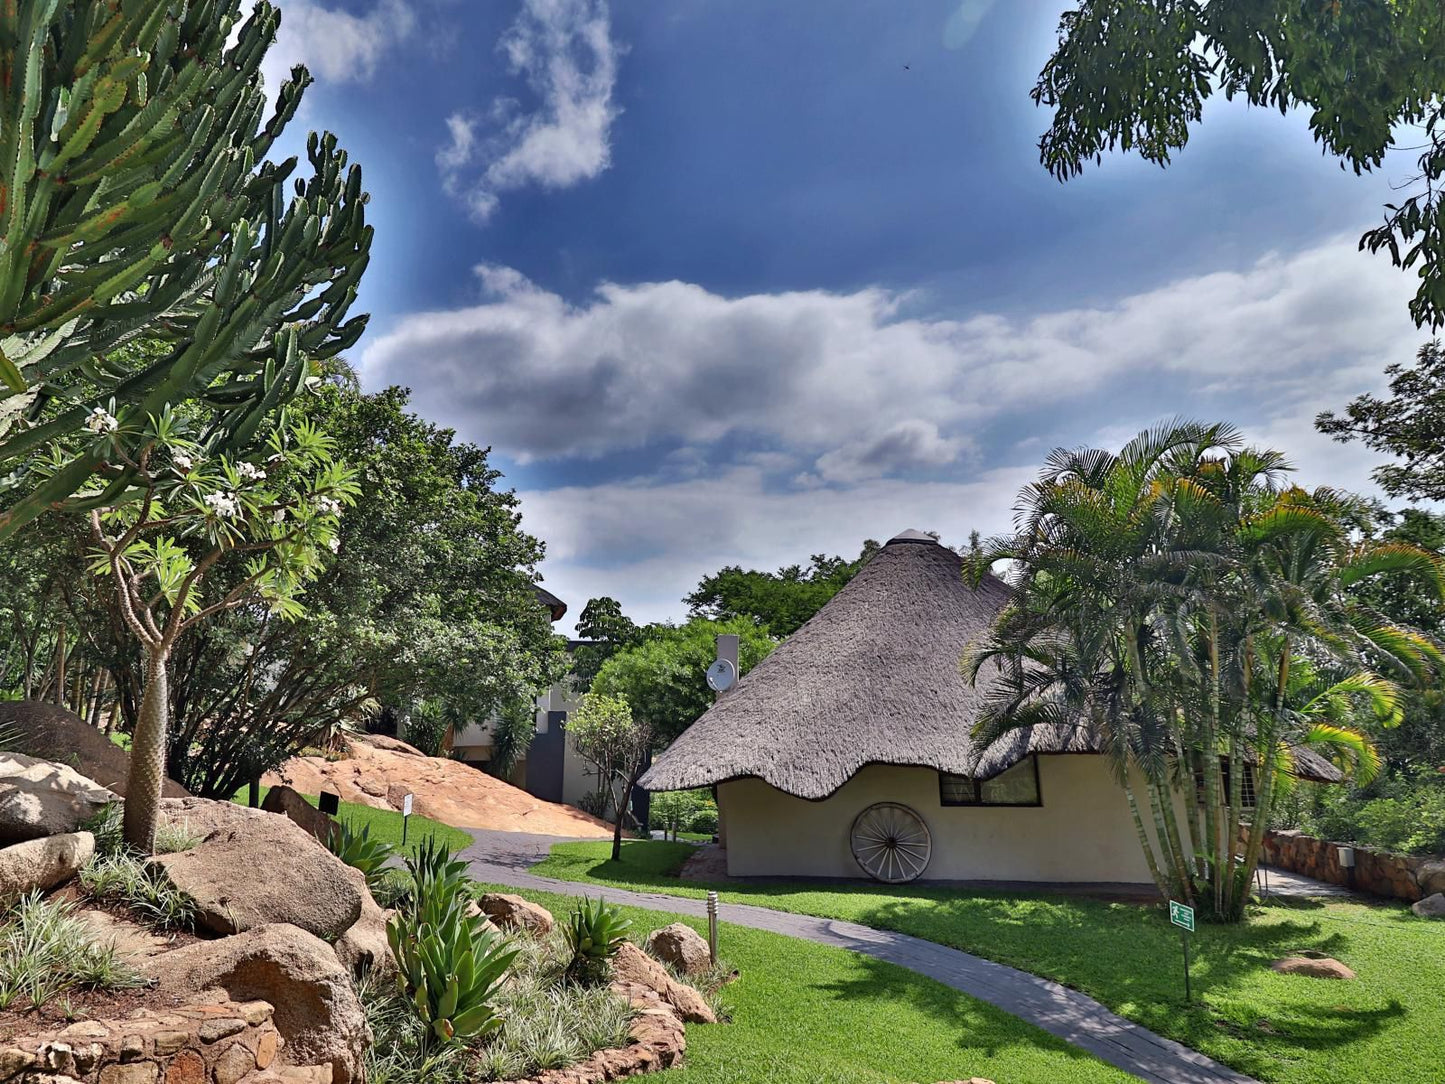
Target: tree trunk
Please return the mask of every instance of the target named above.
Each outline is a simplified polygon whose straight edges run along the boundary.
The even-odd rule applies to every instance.
[[[169,703],[168,680],[168,653],[166,649],[148,649],[145,656],[146,682],[132,743],[123,824],[123,838],[127,845],[147,855],[153,853],[163,782],[165,775]]]

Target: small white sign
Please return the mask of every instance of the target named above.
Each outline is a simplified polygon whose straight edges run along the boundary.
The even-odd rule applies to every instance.
[[[410,793],[404,795],[402,811],[404,816],[410,816],[413,811],[413,805],[414,795]]]

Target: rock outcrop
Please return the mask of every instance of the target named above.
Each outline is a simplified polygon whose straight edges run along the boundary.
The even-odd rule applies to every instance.
[[[1315,978],[1342,980],[1354,979],[1356,975],[1354,971],[1340,961],[1329,957],[1293,956],[1271,962],[1270,966],[1274,971],[1285,974],[1302,975]]]
[[[329,1065],[337,1084],[360,1080],[363,1052],[371,1040],[364,1013],[345,968],[341,965],[329,944],[294,926],[278,924],[256,927],[231,937],[188,945],[147,961],[143,972],[168,991],[222,989],[235,1001],[263,1000],[276,1007],[274,1023],[284,1043],[285,1062],[294,1066]]]
[[[117,798],[115,794],[66,765],[17,754],[0,754],[0,846],[34,839],[75,832],[100,809]]]
[[[695,1023],[716,1023],[716,1016],[698,991],[674,979],[662,965],[633,943],[624,942],[612,960],[613,983],[620,991],[629,992],[639,989],[653,991],[685,1021]]]
[[[95,837],[88,831],[50,836],[0,848],[0,902],[12,900],[31,891],[50,889],[70,879],[94,855]]]
[[[361,918],[362,898],[345,865],[293,821],[280,815],[235,806],[236,813],[207,809],[199,799],[185,799],[179,804],[217,823],[194,849],[153,858],[176,887],[196,900],[198,922],[213,933],[230,934],[281,922],[334,942]]]
[[[485,893],[476,901],[480,909],[497,926],[505,930],[521,930],[537,934],[545,934],[553,928],[554,923],[553,916],[547,910],[516,895],[500,893]]]
[[[73,765],[81,774],[124,798],[129,768],[129,753],[114,743],[103,731],[59,705],[38,701],[0,702],[0,729],[11,726],[18,734],[17,751],[28,756]],[[163,796],[184,797],[189,793],[180,783],[168,778],[163,781]]]
[[[349,879],[361,896],[361,914],[357,921],[333,944],[338,960],[355,976],[370,971],[380,978],[396,975],[397,967],[387,939],[386,924],[395,912],[382,909],[373,899],[362,873],[348,866]]]
[[[270,788],[260,806],[262,810],[286,816],[324,845],[328,842],[339,829],[337,823],[327,814],[314,807],[298,792],[286,785],[278,785]]]
[[[1413,904],[1411,908],[1412,912],[1418,916],[1430,918],[1445,919],[1445,893],[1437,892]]]
[[[652,932],[647,938],[646,947],[648,952],[680,972],[689,975],[703,974],[711,969],[712,963],[708,943],[691,927],[679,922]]]

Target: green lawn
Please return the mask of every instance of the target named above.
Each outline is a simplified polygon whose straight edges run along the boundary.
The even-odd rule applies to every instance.
[[[904,969],[852,953],[725,923],[720,930],[721,956],[742,975],[724,990],[723,999],[732,1012],[732,1023],[688,1026],[686,1066],[647,1078],[660,1084],[898,1084],[967,1079],[975,1074],[1006,1084],[1087,1084],[1137,1080],[995,1008]],[[702,923],[687,916],[624,907],[636,936],[678,920],[702,931]],[[524,892],[562,919],[576,903],[573,897]]]
[[[1180,936],[1158,909],[1078,898],[862,885],[839,887],[800,884],[714,885],[724,901],[753,903],[787,911],[843,919],[912,934],[1043,975],[1090,994],[1123,1015],[1261,1079],[1289,1084],[1441,1084],[1441,1041],[1445,1033],[1445,924],[1417,918],[1403,906],[1303,903],[1256,908],[1244,926],[1201,925],[1193,940],[1195,1005],[1184,1005]],[[693,849],[684,844],[629,842],[619,863],[609,862],[605,845],[560,843],[533,872],[562,879],[689,896],[703,896],[709,886],[677,881],[672,875]],[[1300,949],[1321,950],[1348,963],[1360,976],[1348,983],[1279,975],[1267,969],[1269,961]]]
[[[342,801],[339,805],[339,819],[356,829],[369,828],[370,837],[400,847],[402,843],[403,817],[399,812]],[[469,834],[461,830],[414,813],[407,828],[407,851],[412,850],[421,839],[434,835],[456,852],[470,846],[473,841]],[[243,788],[231,799],[240,804],[247,804],[249,788]],[[315,796],[305,795],[306,801],[317,807],[319,799]],[[261,797],[263,801],[269,788],[261,787]]]

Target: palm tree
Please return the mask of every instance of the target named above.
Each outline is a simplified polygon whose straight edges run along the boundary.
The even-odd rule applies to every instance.
[[[1248,448],[1230,426],[1179,422],[1140,434],[1117,454],[1096,450],[1054,451],[1041,476],[1019,498],[1015,534],[983,546],[973,564],[975,573],[1008,559],[1016,598],[965,662],[974,678],[987,663],[999,669],[974,732],[981,750],[1009,729],[1042,724],[1083,729],[1109,757],[1158,891],[1234,920],[1242,916],[1274,793],[1311,746],[1327,747],[1344,767],[1366,775],[1378,764],[1367,740],[1348,725],[1359,710],[1393,715],[1397,686],[1375,669],[1418,682],[1445,659],[1419,632],[1392,626],[1360,604],[1355,587],[1367,578],[1390,573],[1420,574],[1445,591],[1441,557],[1416,548],[1360,540],[1350,528],[1357,503],[1336,493],[1281,487],[1287,465],[1278,452]],[[1256,794],[1243,855],[1239,851],[1250,774]],[[1309,683],[1294,677],[1298,659],[1305,659]]]

